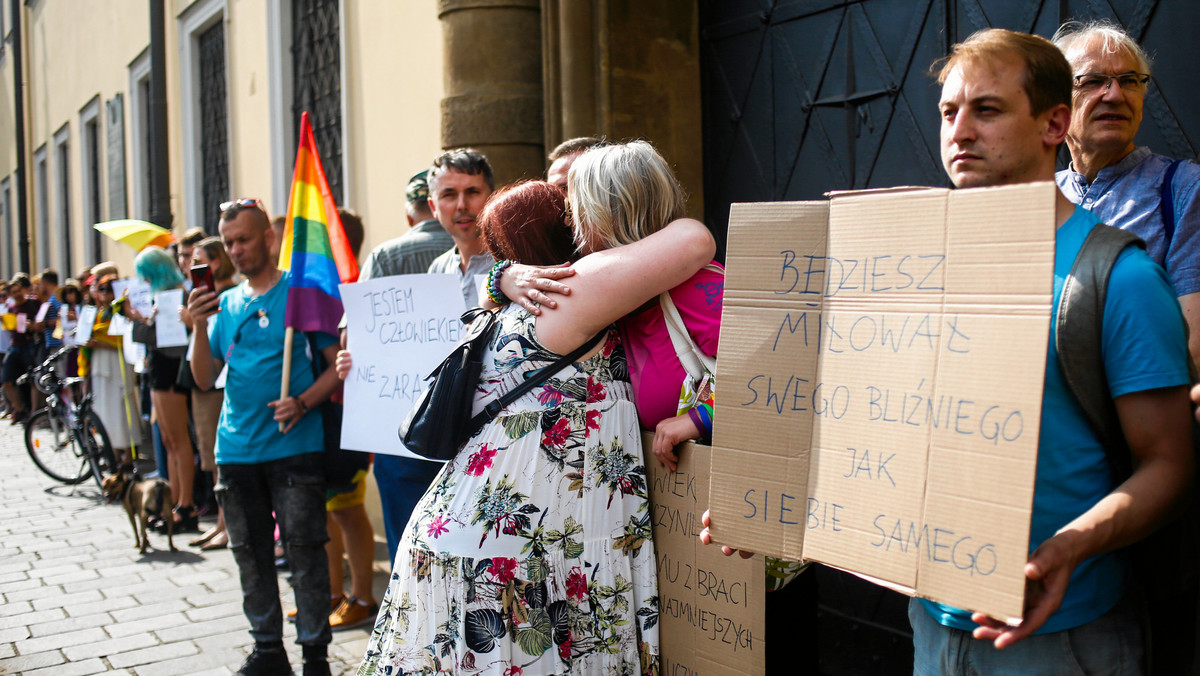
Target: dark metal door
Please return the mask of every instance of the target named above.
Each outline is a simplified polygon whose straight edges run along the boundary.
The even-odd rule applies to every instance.
[[[1200,118],[1185,113],[1200,107],[1200,74],[1192,66],[1196,49],[1185,31],[1200,24],[1200,3],[1151,0],[700,0],[704,133],[706,219],[723,241],[730,203],[740,201],[815,199],[827,190],[915,184],[948,185],[939,160],[937,103],[939,90],[926,70],[955,43],[981,28],[994,26],[1051,35],[1063,19],[1105,17],[1123,22],[1155,58],[1155,80],[1147,96],[1146,115],[1137,141],[1158,152],[1194,158],[1200,145]]]
[[[1200,144],[1200,117],[1187,114],[1200,108],[1200,72],[1194,68],[1195,47],[1189,32],[1200,24],[1200,3],[1163,0],[700,0],[706,220],[723,245],[731,202],[818,199],[828,190],[903,185],[948,185],[938,154],[938,86],[927,73],[930,64],[977,29],[994,26],[1051,36],[1064,19],[1112,18],[1124,24],[1154,58],[1155,80],[1147,96],[1145,117],[1137,141],[1160,153],[1195,158]],[[818,572],[820,611],[792,612],[797,636],[817,632],[822,674],[911,674],[911,644],[905,612],[906,598],[823,567]]]

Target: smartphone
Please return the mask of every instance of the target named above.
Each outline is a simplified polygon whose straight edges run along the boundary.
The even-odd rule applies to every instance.
[[[215,292],[215,285],[210,267],[205,264],[201,264],[190,267],[190,274],[193,283],[193,287],[199,289],[205,289],[209,291]]]

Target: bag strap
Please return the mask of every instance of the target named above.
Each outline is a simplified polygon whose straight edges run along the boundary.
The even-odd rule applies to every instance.
[[[659,295],[659,303],[663,313],[665,323],[677,356],[686,373],[698,382],[706,373],[716,373],[716,360],[702,351],[692,339],[684,321],[668,291]],[[703,269],[724,275],[724,271],[710,262]]]
[[[1165,246],[1169,249],[1173,236],[1175,228],[1174,201],[1173,179],[1176,172],[1183,160],[1177,159],[1170,163],[1165,173],[1160,192],[1160,207],[1165,230]]]
[[[1099,223],[1091,230],[1077,254],[1070,273],[1064,282],[1057,310],[1056,341],[1059,365],[1068,388],[1082,408],[1090,426],[1100,440],[1118,481],[1122,481],[1132,473],[1130,453],[1122,431],[1105,372],[1102,350],[1103,320],[1108,281],[1116,259],[1127,246],[1136,245],[1145,248],[1144,242],[1133,233]]]
[[[499,398],[491,402],[479,413],[470,419],[468,438],[475,436],[485,425],[495,419],[502,411],[519,398],[578,360],[584,354],[607,336],[608,329],[606,327],[591,340],[587,341],[568,354],[545,367],[526,373],[526,380]]]

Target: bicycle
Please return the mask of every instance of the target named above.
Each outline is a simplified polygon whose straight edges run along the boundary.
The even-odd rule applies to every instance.
[[[47,397],[45,406],[33,412],[25,425],[25,444],[30,457],[38,468],[53,479],[69,485],[83,483],[90,475],[100,487],[105,476],[118,473],[119,467],[106,431],[99,417],[92,409],[92,394],[90,390],[76,401],[61,396],[62,391],[84,382],[86,378],[76,377],[60,378],[54,371],[54,364],[68,354],[72,347],[67,346],[58,350],[18,379],[18,383],[32,382]]]

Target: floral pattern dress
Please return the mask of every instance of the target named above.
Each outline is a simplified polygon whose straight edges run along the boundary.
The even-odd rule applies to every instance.
[[[417,506],[402,538],[388,586],[359,672],[360,676],[440,673],[530,676],[537,674],[654,674],[658,672],[658,599],[645,469],[642,459],[639,428],[624,356],[616,330],[610,330],[602,351],[559,372],[513,404],[471,440],[443,469]],[[514,304],[502,310],[475,401],[476,412],[523,380],[525,375],[560,358],[537,343],[532,316]]]

